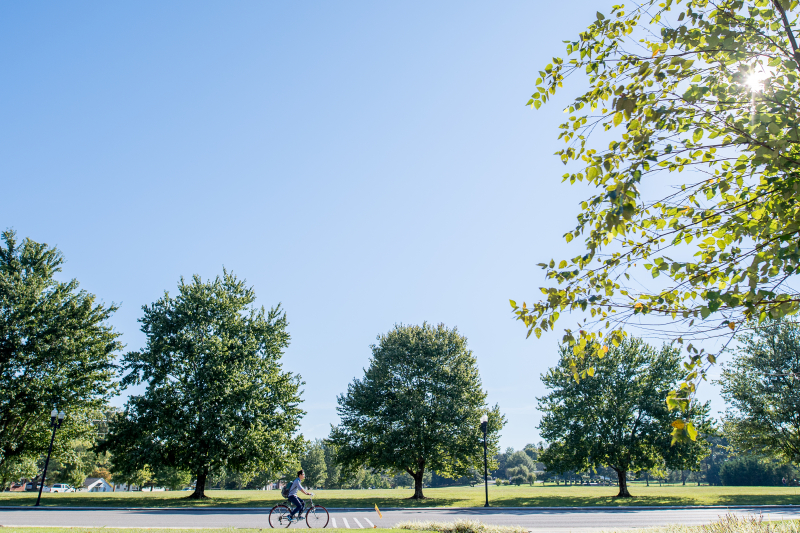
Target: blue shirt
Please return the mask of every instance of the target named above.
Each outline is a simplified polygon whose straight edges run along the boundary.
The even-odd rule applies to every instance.
[[[298,489],[304,490],[304,489],[301,484],[299,477],[293,481],[291,486],[290,487],[288,495],[291,496],[296,496]]]

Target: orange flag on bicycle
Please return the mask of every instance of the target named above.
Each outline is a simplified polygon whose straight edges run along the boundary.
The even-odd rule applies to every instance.
[[[379,518],[382,518],[382,515],[376,503],[375,505],[375,509],[379,516]]]

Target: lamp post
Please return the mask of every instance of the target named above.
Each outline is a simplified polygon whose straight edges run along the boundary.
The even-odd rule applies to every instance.
[[[52,450],[56,430],[61,426],[65,417],[65,413],[54,408],[51,412],[51,419],[50,424],[53,429],[50,443],[39,490],[37,500],[35,506],[39,506],[42,493],[45,482],[47,470]]]
[[[487,447],[487,437],[488,415],[484,414],[480,419],[482,432],[483,432],[484,458],[484,470],[485,492],[486,498],[485,507],[489,507],[488,494],[488,470]]]

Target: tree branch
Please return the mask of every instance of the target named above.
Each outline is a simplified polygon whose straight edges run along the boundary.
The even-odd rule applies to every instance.
[[[798,50],[798,46],[792,31],[788,18],[784,9],[779,0],[773,0],[773,4],[778,11],[780,12],[783,24],[792,46],[794,58],[800,65],[800,50]]]

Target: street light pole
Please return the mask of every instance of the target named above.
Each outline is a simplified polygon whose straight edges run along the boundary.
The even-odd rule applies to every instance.
[[[37,500],[35,506],[39,506],[42,493],[45,483],[46,475],[52,450],[56,430],[61,426],[65,417],[65,413],[63,411],[59,412],[54,408],[51,412],[51,420],[50,424],[53,429],[50,443],[39,490]]]
[[[486,501],[485,503],[485,507],[489,507],[488,494],[488,470],[487,447],[487,437],[488,415],[484,414],[481,418],[481,428],[483,432],[484,458],[484,470],[485,492]]]

